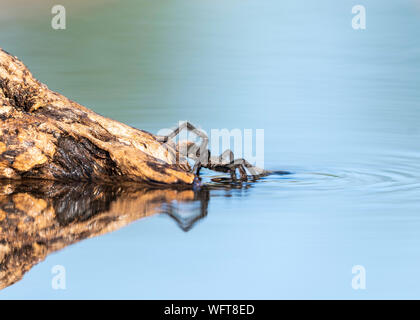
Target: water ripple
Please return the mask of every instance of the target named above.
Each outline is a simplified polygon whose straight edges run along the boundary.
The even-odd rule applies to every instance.
[[[366,194],[391,193],[406,193],[417,192],[420,188],[420,155],[416,154],[398,155],[392,155],[384,156],[368,161],[356,163],[355,162],[327,168],[315,168],[312,166],[310,170],[306,168],[298,168],[286,167],[281,169],[290,171],[290,174],[278,173],[274,173],[255,182],[239,183],[232,184],[231,179],[221,176],[217,176],[207,175],[207,185],[212,188],[229,188],[257,187],[260,185],[266,187],[270,186],[275,189],[281,188],[317,191],[361,191]]]

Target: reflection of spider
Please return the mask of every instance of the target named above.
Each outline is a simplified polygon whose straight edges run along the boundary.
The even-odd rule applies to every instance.
[[[178,206],[173,201],[169,203],[165,203],[163,207],[165,209],[162,211],[170,216],[184,232],[191,230],[197,222],[206,217],[208,213],[208,206],[210,199],[210,194],[209,190],[204,188],[205,189],[199,189],[194,192],[194,204],[199,204],[199,206],[195,206],[193,209],[188,211],[186,215],[183,215],[181,212],[180,207],[182,208],[182,202],[180,200],[181,206]],[[190,200],[185,203],[191,203]]]
[[[248,178],[246,169],[251,175],[253,179],[270,174],[271,172],[254,166],[244,159],[234,159],[234,155],[232,151],[228,149],[219,156],[217,157],[212,157],[209,150],[207,148],[208,142],[208,138],[206,134],[192,125],[188,122],[184,122],[177,128],[167,136],[158,136],[158,141],[165,143],[177,136],[183,129],[190,130],[202,139],[202,143],[199,147],[194,143],[190,141],[183,141],[179,143],[177,149],[181,157],[189,158],[195,161],[193,169],[193,173],[198,177],[201,168],[205,168],[219,172],[230,173],[233,182],[237,180],[236,171],[238,169],[240,176],[240,181],[247,181]]]

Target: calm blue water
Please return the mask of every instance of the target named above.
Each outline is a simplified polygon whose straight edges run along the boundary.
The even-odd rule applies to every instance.
[[[112,233],[79,242],[49,256],[30,270],[22,280],[0,292],[0,298],[139,298],[143,299],[262,298],[420,298],[420,98],[420,0],[383,1],[376,0],[362,1],[245,0],[219,1],[89,1],[60,1],[67,8],[67,30],[57,31],[50,27],[52,1],[41,1],[37,4],[1,0],[0,25],[0,46],[23,60],[37,78],[53,89],[104,115],[151,132],[176,125],[179,120],[188,120],[208,131],[213,128],[265,129],[265,168],[273,170],[290,170],[289,176],[270,176],[241,189],[211,188],[207,215],[186,233],[167,215],[157,215],[137,221]],[[356,4],[366,5],[367,30],[353,31],[351,7]],[[51,268],[56,264],[66,267],[66,290],[53,290]],[[353,265],[363,265],[366,270],[366,290],[352,290]]]

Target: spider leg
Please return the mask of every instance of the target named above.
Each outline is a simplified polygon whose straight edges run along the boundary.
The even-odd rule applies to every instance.
[[[199,177],[200,171],[202,167],[200,160],[197,160],[195,163],[193,168],[192,171],[197,177]]]
[[[173,139],[177,134],[178,136],[179,132],[188,127],[188,126],[187,122],[183,122],[175,129],[169,134],[165,136],[157,136],[157,140],[160,142],[166,142],[171,139]]]
[[[237,180],[236,171],[236,167],[234,166],[232,166],[230,170],[230,173],[232,181],[236,182]]]
[[[208,136],[202,131],[198,129],[187,121],[182,123],[174,130],[170,134],[166,136],[157,136],[157,140],[160,142],[165,143],[177,136],[182,130],[186,129],[192,132],[201,138],[201,144],[198,148],[197,145],[193,143],[188,147],[188,151],[192,147],[200,150],[195,152],[199,158],[199,154],[202,154],[202,157],[200,159],[203,165],[207,165],[209,160],[209,151],[207,150],[208,140]]]
[[[247,181],[248,179],[246,170],[244,166],[244,165],[240,164],[242,165],[238,165],[238,169],[240,174],[240,180],[243,181]]]
[[[240,165],[241,165],[243,170],[247,169],[254,178],[264,176],[270,174],[270,171],[265,170],[258,167],[254,166],[246,160],[241,158],[242,159],[238,159],[234,160],[234,163]]]
[[[225,162],[226,157],[230,157],[228,159],[228,164],[229,164],[233,163],[234,159],[234,155],[232,151],[229,149],[227,149],[220,155],[218,160],[219,164],[224,164]]]
[[[240,181],[247,181],[248,177],[247,176],[246,170],[243,163],[236,163],[234,159],[234,155],[232,151],[228,149],[221,154],[217,160],[219,164],[226,164],[226,165],[229,169],[232,181],[237,181],[236,169],[237,171],[238,169],[240,176]]]
[[[188,142],[186,150],[182,150],[187,154],[184,154],[184,156],[191,159],[195,161],[192,171],[199,178],[199,174],[202,167],[209,167],[210,161],[209,162],[210,156],[210,152],[207,148],[203,154],[201,154],[201,147],[196,144],[192,142]]]
[[[208,140],[208,136],[202,131],[198,129],[190,123],[186,121],[182,123],[175,129],[169,134],[165,136],[157,136],[157,140],[160,142],[166,142],[171,139],[172,139],[178,135],[182,130],[186,129],[193,132],[194,133],[201,138],[202,138],[202,145],[203,147],[204,142],[207,147]]]
[[[236,182],[237,181],[236,170],[238,169],[240,176],[239,180],[244,182],[248,180],[247,174],[245,168],[243,164],[233,163],[233,162],[226,167],[228,167],[230,168],[230,172],[232,180]]]
[[[200,154],[200,147],[196,144],[190,141],[182,141],[177,145],[177,149],[180,154],[184,157],[190,158],[190,159],[194,160],[194,161],[198,159]]]

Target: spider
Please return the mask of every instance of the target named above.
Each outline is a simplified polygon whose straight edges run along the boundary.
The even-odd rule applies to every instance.
[[[207,148],[208,142],[208,136],[202,131],[198,129],[188,122],[183,122],[167,136],[157,136],[158,141],[164,143],[168,142],[179,134],[182,130],[186,129],[193,132],[202,139],[201,145],[200,146],[190,141],[183,141],[178,144],[177,150],[182,157],[189,158],[195,161],[192,171],[199,180],[199,176],[201,168],[206,168],[217,172],[230,173],[232,181],[236,182],[237,180],[236,170],[238,170],[240,175],[239,180],[244,182],[248,180],[247,169],[254,180],[255,179],[269,174],[272,172],[254,166],[244,159],[234,159],[234,153],[229,149],[225,151],[218,157],[212,156],[210,152]]]

